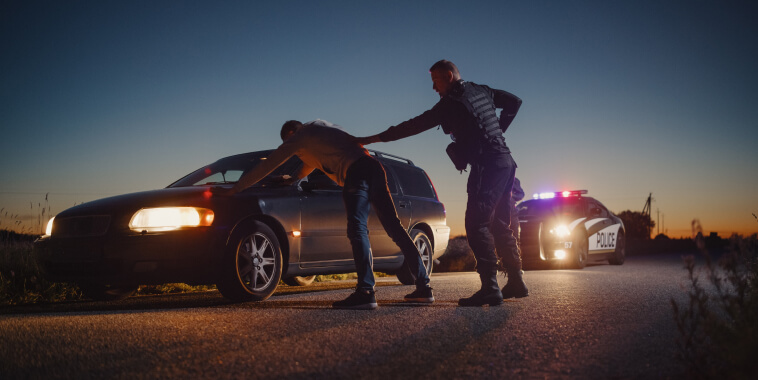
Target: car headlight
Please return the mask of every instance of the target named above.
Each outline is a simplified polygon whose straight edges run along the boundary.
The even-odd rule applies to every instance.
[[[53,221],[55,218],[55,216],[53,216],[48,222],[46,226],[45,233],[44,237],[45,236],[51,236],[52,232],[53,225]]]
[[[561,238],[569,236],[572,232],[564,225],[560,225],[550,230],[550,233],[556,236]]]
[[[174,230],[185,227],[210,226],[214,219],[214,212],[208,209],[191,207],[163,207],[159,208],[148,208],[142,209],[135,213],[131,219],[129,226],[131,230],[140,232],[145,231],[149,232],[168,231]]]

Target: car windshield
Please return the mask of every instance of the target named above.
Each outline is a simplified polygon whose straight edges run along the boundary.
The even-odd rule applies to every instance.
[[[581,199],[573,196],[569,198],[561,198],[537,200],[529,200],[522,202],[518,205],[518,212],[519,216],[547,217],[554,216],[558,217],[562,216],[579,217],[583,216],[583,211]]]
[[[168,187],[178,187],[201,186],[225,184],[232,184],[237,182],[241,176],[256,166],[272,152],[270,150],[232,156],[221,159],[209,165],[200,168],[177,181]],[[288,161],[281,165],[265,178],[254,185],[254,187],[267,186],[277,182],[271,180],[285,175],[294,175],[303,163],[297,156],[293,156]]]

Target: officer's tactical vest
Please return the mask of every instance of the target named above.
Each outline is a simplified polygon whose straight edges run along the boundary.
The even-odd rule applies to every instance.
[[[482,86],[471,82],[461,81],[456,85],[449,95],[453,99],[463,104],[474,117],[478,125],[481,136],[485,141],[492,142],[502,136],[502,132],[496,112],[496,108],[490,92]]]

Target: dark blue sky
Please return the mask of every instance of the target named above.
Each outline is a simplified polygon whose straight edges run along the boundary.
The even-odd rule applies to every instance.
[[[0,7],[0,34],[3,54],[0,93],[0,206],[27,214],[48,192],[54,214],[79,201],[161,187],[204,164],[226,155],[278,146],[280,124],[287,119],[326,119],[357,135],[374,134],[425,111],[437,101],[427,70],[442,57],[457,63],[465,79],[510,91],[523,99],[523,108],[506,136],[520,169],[517,174],[528,193],[581,187],[616,211],[641,209],[649,191],[655,195],[654,208],[665,214],[665,226],[672,236],[687,235],[692,218],[700,218],[706,230],[749,233],[758,230],[751,213],[758,212],[756,165],[758,78],[758,7],[754,1],[536,1],[404,2],[307,1],[253,2],[241,1],[199,2],[5,1]],[[446,207],[454,233],[461,233],[466,179],[454,171],[443,150],[450,139],[435,129],[402,141],[374,145],[369,148],[408,157],[429,172]],[[13,222],[0,216],[0,229]]]

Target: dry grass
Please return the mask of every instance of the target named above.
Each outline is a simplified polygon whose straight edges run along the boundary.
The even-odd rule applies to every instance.
[[[8,231],[0,231],[0,275],[0,305],[12,305],[79,300],[84,298],[77,284],[52,282],[45,279],[34,252],[32,240],[35,236],[18,234]],[[216,286],[210,285],[192,286],[180,283],[172,283],[159,285],[140,286],[136,294],[141,295],[198,292],[214,290]]]
[[[59,301],[81,299],[81,293],[76,285],[50,282],[42,276],[30,241],[23,241],[3,239],[0,243],[0,305],[11,305],[44,302],[55,302]]]
[[[689,277],[687,300],[681,304],[672,299],[674,318],[680,333],[678,341],[678,356],[691,378],[706,379],[724,378],[737,379],[753,379],[758,377],[758,361],[754,360],[758,349],[758,236],[754,234],[747,238],[737,235],[731,237],[729,249],[716,262],[706,248],[699,222],[693,221],[693,238],[698,246],[703,264],[698,265],[694,256],[685,257],[685,264]]]

